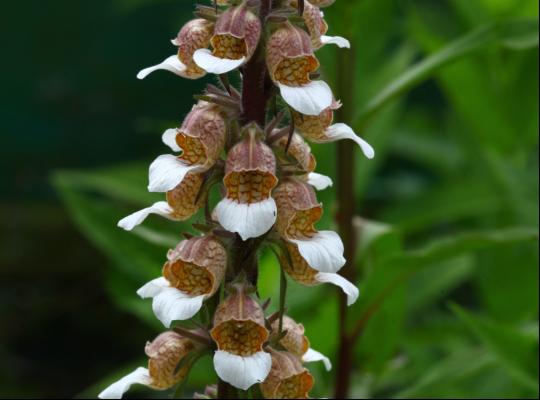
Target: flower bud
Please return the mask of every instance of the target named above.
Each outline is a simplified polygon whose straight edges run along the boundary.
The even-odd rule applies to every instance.
[[[318,49],[324,45],[321,41],[321,37],[326,34],[328,30],[328,26],[324,20],[321,12],[319,8],[308,1],[306,0],[304,2],[303,18],[309,32],[312,43],[313,49]],[[296,0],[292,0],[291,3],[292,6],[297,7],[299,2]]]
[[[257,47],[261,32],[261,23],[258,17],[248,9],[246,3],[239,6],[230,8],[220,15],[215,25],[215,30],[210,42],[213,48],[212,52],[205,49],[199,49],[194,55],[194,60],[197,65],[208,72],[218,74],[222,74],[230,71],[238,67],[246,62],[251,58]]]
[[[305,330],[302,324],[298,324],[291,318],[285,315],[284,314],[282,328],[286,333],[279,343],[289,352],[300,358],[308,351],[310,345],[308,339],[305,335]],[[279,319],[273,322],[272,327],[273,331],[277,332],[279,328]]]
[[[276,229],[285,239],[302,239],[309,238],[317,232],[315,228],[314,224],[320,220],[323,212],[322,205],[318,203],[313,188],[309,185],[297,179],[292,178],[288,178],[281,183],[275,190],[273,195],[276,201],[278,212],[276,223]]]
[[[231,232],[236,232],[245,240],[263,235],[274,225],[276,217],[276,204],[270,193],[277,184],[278,180],[275,175],[276,161],[272,150],[261,139],[261,130],[253,123],[244,130],[245,137],[229,151],[225,169],[225,176],[223,180],[226,190],[226,197],[216,207],[216,217],[223,227]]]
[[[177,368],[182,359],[192,351],[196,347],[191,340],[183,337],[177,333],[170,331],[160,334],[153,342],[147,344],[144,351],[149,358],[148,366],[149,374],[152,379],[152,387],[164,390],[170,388],[184,379],[190,367],[189,362],[177,369]]]
[[[207,20],[201,18],[192,20],[182,27],[177,36],[173,41],[174,44],[178,46],[178,57],[182,63],[186,66],[186,75],[191,78],[198,78],[205,75],[206,71],[197,66],[193,60],[193,55],[196,50],[208,48],[210,44],[210,40],[214,31],[214,24]]]
[[[298,358],[294,355],[288,352],[271,350],[272,366],[270,373],[267,378],[260,386],[264,398],[269,399],[306,399],[314,384],[314,379],[311,375],[308,370],[304,368]]]
[[[287,154],[293,157],[297,162],[300,168],[307,173],[313,172],[316,167],[316,161],[315,157],[311,152],[311,150],[309,146],[299,134],[294,133],[291,140],[288,150]],[[284,136],[277,140],[275,145],[279,147],[284,150],[286,147],[288,141],[288,137]]]
[[[170,250],[168,254],[168,260],[163,269],[163,276],[169,281],[170,285],[191,296],[206,295],[206,297],[212,296],[219,288],[225,272],[227,261],[227,254],[225,249],[220,242],[211,236],[205,236],[201,237],[196,237],[180,242],[174,250]]]

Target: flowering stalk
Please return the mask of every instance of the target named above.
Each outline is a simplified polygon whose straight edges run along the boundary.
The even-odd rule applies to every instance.
[[[344,38],[326,36],[328,29],[319,6],[329,5],[333,1],[279,0],[216,0],[212,7],[198,6],[195,19],[187,23],[172,42],[179,50],[162,63],[139,72],[140,79],[161,68],[187,79],[195,79],[210,73],[218,75],[221,86],[209,85],[179,127],[166,130],[161,139],[175,154],[161,155],[150,165],[148,190],[165,193],[165,201],[158,202],[121,220],[118,226],[131,231],[153,213],[174,221],[189,219],[204,207],[204,221],[193,225],[201,234],[182,241],[168,252],[162,275],[144,285],[137,293],[143,298],[150,298],[155,315],[169,331],[148,349],[149,369],[140,368],[103,391],[100,398],[119,398],[133,384],[139,383],[158,390],[165,390],[181,383],[196,360],[206,354],[212,355],[219,382],[195,397],[237,398],[241,393],[258,387],[264,398],[307,398],[315,380],[303,364],[321,360],[330,371],[330,360],[310,347],[302,325],[285,315],[287,277],[307,287],[329,283],[341,288],[349,305],[358,299],[358,288],[337,273],[345,264],[343,243],[336,233],[315,228],[324,211],[314,192],[332,185],[330,178],[315,173],[316,161],[306,141],[325,143],[349,138],[358,143],[368,158],[374,157],[373,149],[344,124],[332,124],[334,112],[341,106],[326,83],[318,78],[319,62],[314,52],[326,44],[350,47]],[[279,312],[268,317],[258,295],[258,253],[266,245],[275,253],[281,269]],[[230,85],[227,73],[239,72],[242,84],[241,90]],[[222,199],[216,204],[210,204],[209,192],[219,190]],[[178,322],[194,320],[197,330],[184,329]],[[283,100],[283,110],[276,109]]]

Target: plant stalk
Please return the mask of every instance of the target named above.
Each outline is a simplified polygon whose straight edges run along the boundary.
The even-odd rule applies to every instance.
[[[341,272],[345,278],[354,283],[357,277],[354,264],[357,239],[353,223],[353,218],[356,213],[355,184],[355,148],[347,141],[340,141],[337,146],[337,197],[338,201],[337,222],[345,250],[344,255],[347,261]],[[351,381],[351,374],[353,367],[353,350],[354,342],[350,339],[347,328],[348,312],[346,297],[339,292],[339,342],[337,356],[337,365],[335,385],[335,398],[347,398],[349,394]],[[337,117],[340,122],[351,124],[354,116],[355,100],[355,55],[354,47],[349,50],[340,52],[337,64],[337,98],[342,99],[343,105],[337,112]],[[353,24],[351,20],[352,12],[350,8],[352,2],[343,3],[343,12],[340,16],[344,22],[343,27],[349,27],[347,34],[351,37]]]

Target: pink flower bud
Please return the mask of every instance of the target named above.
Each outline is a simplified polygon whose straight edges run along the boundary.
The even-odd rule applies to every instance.
[[[227,261],[227,254],[225,249],[220,242],[211,236],[205,236],[201,237],[195,237],[181,242],[174,250],[170,250],[168,254],[168,260],[163,269],[163,276],[169,281],[170,285],[191,296],[205,295],[208,297],[212,296],[219,288],[225,272]]]
[[[274,191],[273,195],[277,204],[278,212],[276,227],[277,231],[286,239],[304,239],[309,238],[317,232],[313,225],[320,220],[323,212],[322,205],[318,203],[313,188],[309,185],[294,178],[290,178],[283,181]]]
[[[304,2],[304,7],[303,18],[310,35],[312,43],[314,49],[318,49],[324,45],[321,41],[321,36],[326,34],[328,30],[328,26],[324,20],[321,12],[319,8],[306,0]],[[292,0],[290,4],[296,8],[298,4],[297,0]]]
[[[308,395],[314,384],[314,379],[307,369],[303,367],[298,357],[288,352],[282,351],[271,350],[272,363],[272,367],[267,378],[260,386],[264,398],[269,399],[304,399],[309,398]]]
[[[195,349],[195,344],[190,340],[172,331],[168,331],[160,335],[152,342],[146,345],[145,352],[149,359],[148,366],[149,374],[152,380],[151,386],[156,389],[163,390],[170,388],[183,380],[187,374],[191,365],[187,363],[177,370],[177,367],[181,360],[192,351]]]
[[[319,62],[313,53],[313,47],[309,35],[303,30],[289,23],[285,23],[272,34],[267,44],[267,63],[271,78],[276,82],[280,83],[287,86],[299,86],[304,85],[310,82],[309,74],[319,69]]]
[[[308,350],[310,346],[309,340],[305,335],[305,330],[302,324],[298,324],[291,318],[287,316],[283,316],[283,324],[282,328],[284,332],[286,331],[285,335],[279,342],[287,351],[301,358]],[[272,331],[277,332],[279,328],[279,320],[275,320],[272,325]]]
[[[311,150],[309,146],[300,135],[294,133],[291,140],[288,150],[287,154],[291,156],[295,159],[301,169],[307,173],[313,172],[316,167],[316,161],[315,157],[311,152]],[[277,141],[275,145],[280,148],[284,150],[286,148],[288,137],[284,136]],[[283,162],[287,162],[284,159]]]

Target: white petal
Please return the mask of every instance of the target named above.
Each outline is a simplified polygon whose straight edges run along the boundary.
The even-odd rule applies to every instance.
[[[334,273],[321,273],[323,272],[317,274],[315,278],[322,283],[330,283],[340,287],[347,296],[347,303],[349,306],[355,303],[359,296],[359,292],[358,288],[346,279],[339,275]]]
[[[326,44],[334,44],[341,48],[350,48],[350,42],[346,39],[342,37],[338,36],[330,36],[322,35],[320,38],[321,43]]]
[[[304,240],[289,240],[296,244],[301,255],[310,267],[320,272],[327,272],[334,273],[338,271],[345,265],[346,261],[343,256],[344,250],[343,244],[339,235],[331,231],[319,231],[312,238]]]
[[[223,74],[231,71],[237,68],[242,65],[246,60],[245,56],[237,60],[229,59],[225,59],[214,56],[208,49],[197,49],[193,55],[193,60],[199,67],[208,72],[216,74]]]
[[[124,218],[117,223],[118,227],[122,228],[127,231],[130,231],[140,224],[151,214],[156,214],[164,217],[168,219],[175,220],[172,216],[173,210],[166,201],[162,201],[156,203],[151,206],[136,212]]]
[[[333,186],[333,183],[331,179],[327,176],[313,172],[308,174],[308,178],[307,183],[311,185],[320,191]]]
[[[148,190],[151,192],[166,192],[171,190],[181,183],[187,173],[197,168],[197,166],[192,166],[188,165],[176,156],[167,154],[168,155],[162,155],[156,158],[149,168],[149,183]]]
[[[181,149],[178,145],[176,141],[176,137],[178,133],[178,130],[174,128],[175,129],[168,129],[164,132],[162,136],[162,140],[164,144],[171,148],[172,151],[179,152],[181,151]]]
[[[323,81],[313,81],[308,84],[296,87],[288,86],[278,83],[280,89],[281,95],[286,103],[299,112],[306,115],[317,116],[324,110],[332,105],[333,99],[333,95],[329,86]]]
[[[165,278],[161,277],[149,282],[138,290],[137,293],[141,298],[153,298],[153,311],[157,318],[165,325],[168,329],[173,321],[191,319],[201,308],[206,295],[192,297],[175,288],[171,287]]]
[[[332,365],[330,359],[319,352],[310,348],[309,348],[307,352],[302,356],[302,361],[305,363],[315,362],[322,361],[327,371],[329,371],[332,369]]]
[[[157,70],[166,70],[180,76],[184,76],[186,70],[186,66],[179,60],[176,54],[165,59],[162,63],[144,69],[140,71],[137,75],[137,79],[143,79],[151,73]]]
[[[265,352],[260,352],[248,357],[243,357],[219,350],[214,354],[214,367],[218,376],[224,381],[242,390],[246,390],[254,384],[263,382],[269,374],[272,364],[271,355]]]
[[[151,384],[152,380],[149,374],[149,371],[145,368],[140,367],[136,369],[136,370],[112,384],[97,396],[101,399],[121,399],[124,393],[126,393],[133,384],[141,384],[147,386]]]
[[[330,139],[330,141],[335,141],[343,139],[350,139],[356,142],[361,148],[365,156],[370,159],[373,159],[375,155],[375,152],[372,146],[355,134],[351,127],[343,123],[338,123],[331,126],[326,130],[326,134]]]
[[[225,198],[218,203],[215,209],[215,214],[220,224],[228,231],[238,233],[244,241],[248,239],[261,236],[270,230],[276,221],[277,207],[273,197],[260,202],[249,204],[241,204],[231,199]]]
[[[176,37],[172,39],[171,38],[171,43],[175,46],[180,46],[180,43]]]

